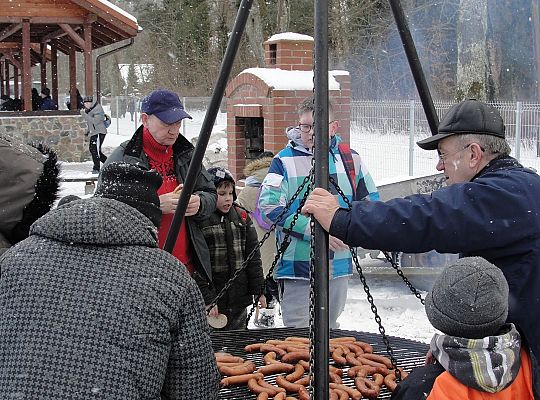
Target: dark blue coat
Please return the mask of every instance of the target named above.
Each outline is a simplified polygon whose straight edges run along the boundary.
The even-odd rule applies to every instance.
[[[58,110],[58,106],[54,100],[49,96],[48,96],[44,98],[43,99],[41,103],[41,110],[45,111],[54,110]]]
[[[424,252],[434,249],[442,253],[460,253],[464,256],[481,256],[501,268],[508,282],[510,291],[508,321],[516,324],[524,335],[536,359],[540,358],[540,176],[533,171],[523,167],[512,157],[504,157],[492,161],[469,182],[454,184],[427,195],[418,194],[385,202],[354,202],[352,211],[340,209],[334,217],[329,232],[351,246],[391,251]]]

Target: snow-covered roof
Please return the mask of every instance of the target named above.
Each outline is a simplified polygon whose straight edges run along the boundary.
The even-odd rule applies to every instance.
[[[314,40],[312,36],[291,32],[287,32],[283,33],[275,34],[268,39],[267,42],[271,42],[281,40],[302,41],[309,41],[313,42]]]
[[[313,90],[313,71],[292,71],[268,68],[248,68],[239,74],[249,73],[254,75],[261,79],[270,87],[272,87],[277,90]],[[329,71],[329,75],[328,84],[329,90],[340,90],[340,84],[334,77],[333,71]]]
[[[121,8],[110,2],[106,0],[96,0],[100,3],[101,3],[106,6],[113,9],[117,12],[136,23],[138,26],[137,18],[132,15]]]

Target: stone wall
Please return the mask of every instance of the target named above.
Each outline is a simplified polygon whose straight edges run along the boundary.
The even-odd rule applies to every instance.
[[[16,136],[27,142],[37,142],[45,144],[57,152],[59,160],[70,162],[79,162],[91,159],[88,147],[88,139],[85,135],[87,129],[87,125],[85,119],[77,112],[69,111],[59,112],[27,112],[23,113],[17,112],[0,112],[0,134],[8,136]]]

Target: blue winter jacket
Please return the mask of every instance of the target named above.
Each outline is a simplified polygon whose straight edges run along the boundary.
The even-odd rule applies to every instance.
[[[390,251],[425,252],[433,249],[443,253],[460,253],[464,256],[480,256],[501,268],[508,282],[510,291],[508,322],[514,322],[523,334],[535,358],[533,365],[540,359],[540,176],[532,170],[523,167],[512,157],[502,157],[491,162],[469,182],[454,184],[434,192],[430,195],[420,194],[383,202],[354,202],[352,212],[341,208],[334,216],[329,232],[349,245]]]

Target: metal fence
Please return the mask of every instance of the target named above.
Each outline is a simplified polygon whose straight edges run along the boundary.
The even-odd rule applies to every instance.
[[[351,115],[351,146],[361,154],[377,184],[385,183],[406,176],[415,176],[433,174],[437,160],[437,152],[421,150],[415,143],[431,134],[421,103],[417,101],[353,101]],[[506,135],[512,149],[512,155],[526,166],[540,170],[540,104],[532,103],[517,102],[513,103],[490,103],[500,111],[506,126]],[[435,102],[435,108],[440,118],[454,103],[447,102]]]

